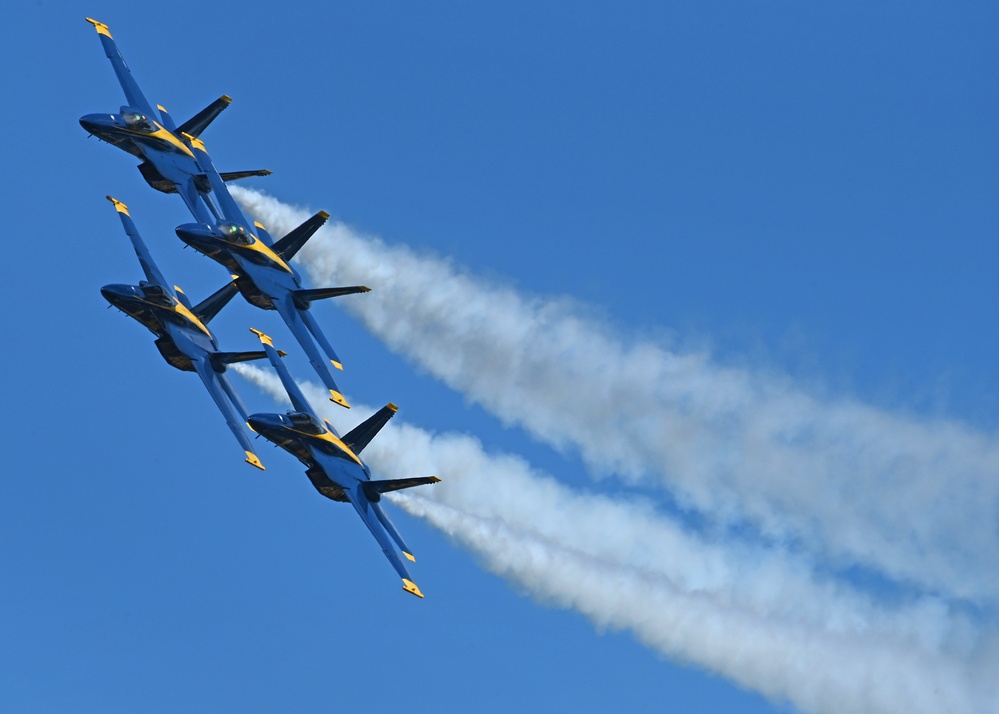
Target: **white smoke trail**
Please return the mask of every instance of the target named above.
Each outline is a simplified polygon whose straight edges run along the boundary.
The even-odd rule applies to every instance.
[[[363,453],[374,469],[387,477],[429,473],[446,474],[445,481],[414,496],[393,499],[413,514],[423,517],[483,557],[489,569],[516,582],[542,600],[578,610],[600,626],[632,630],[642,642],[670,656],[706,666],[771,697],[787,699],[809,712],[981,712],[992,694],[976,663],[997,660],[982,655],[990,640],[980,641],[972,624],[937,601],[925,600],[887,609],[839,584],[818,581],[803,563],[780,551],[763,551],[728,542],[710,543],[686,531],[644,503],[577,493],[530,469],[521,458],[486,454],[478,440],[463,435],[434,435],[404,424],[390,423]],[[277,377],[248,365],[237,365],[238,371],[277,399],[286,398]],[[323,414],[333,421],[365,417],[329,407]],[[323,390],[305,386],[311,401],[326,407]]]
[[[339,223],[323,229],[302,252],[302,261],[317,284],[364,282],[377,290],[378,299],[341,302],[388,345],[511,424],[517,424],[559,448],[575,447],[594,472],[611,472],[633,479],[654,478],[672,488],[683,504],[698,509],[717,522],[747,518],[767,536],[792,539],[838,566],[863,565],[895,579],[919,584],[948,598],[969,598],[993,605],[999,596],[999,440],[952,421],[926,421],[889,413],[849,400],[819,401],[778,376],[715,365],[705,354],[678,354],[651,342],[627,342],[596,322],[584,319],[569,301],[526,298],[512,290],[475,280],[446,262],[358,235]],[[297,225],[309,215],[258,193],[233,187],[233,194],[278,236]]]

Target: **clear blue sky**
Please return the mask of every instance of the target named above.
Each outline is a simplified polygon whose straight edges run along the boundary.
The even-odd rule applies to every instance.
[[[427,600],[408,598],[351,511],[318,497],[293,458],[262,448],[263,475],[247,466],[198,379],[168,368],[141,326],[105,306],[100,285],[138,282],[140,269],[105,194],[125,201],[165,275],[197,300],[225,282],[219,266],[183,248],[172,228],[190,219],[180,199],[151,191],[126,154],[87,137],[76,121],[84,113],[117,110],[124,100],[87,15],[107,23],[147,97],[183,120],[223,93],[234,102],[203,136],[220,170],[270,168],[274,175],[247,183],[290,203],[325,210],[360,231],[443,256],[481,276],[537,296],[572,296],[624,334],[710,349],[716,362],[786,375],[814,393],[848,397],[897,413],[958,421],[993,438],[999,421],[999,298],[994,266],[999,264],[999,110],[995,3],[687,3],[688,7],[603,3],[176,3],[95,2],[70,11],[58,3],[21,4],[7,11],[4,204],[7,209],[7,252],[2,262],[6,484],[0,503],[0,699],[10,711],[328,711],[332,710],[777,712],[790,710],[704,670],[666,659],[625,632],[601,631],[576,612],[547,606],[480,566],[479,558],[421,521],[395,510],[395,521],[421,558],[415,569]],[[333,304],[316,308],[346,366],[341,386],[358,403],[399,403],[401,419],[431,431],[474,433],[488,449],[517,453],[576,488],[620,493],[619,481],[591,481],[575,452],[560,453],[491,415],[388,349]],[[276,318],[235,303],[213,324],[227,349],[252,349],[250,324],[288,338]],[[269,398],[234,379],[251,412],[274,410]]]

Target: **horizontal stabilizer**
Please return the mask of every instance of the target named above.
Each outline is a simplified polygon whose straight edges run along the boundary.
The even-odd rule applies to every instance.
[[[380,495],[388,492],[405,489],[421,485],[426,485],[440,482],[439,478],[435,476],[419,477],[384,480],[368,481],[363,483],[362,487],[369,499],[376,502],[380,499]]]
[[[193,117],[182,124],[176,133],[186,133],[194,137],[198,137],[210,124],[232,101],[230,97],[223,95]]]
[[[284,236],[274,244],[273,248],[276,253],[287,261],[291,259],[301,248],[329,218],[329,214],[321,210]]]
[[[268,358],[266,352],[258,350],[256,351],[226,352],[215,352],[210,355],[213,366],[217,372],[225,371],[226,365],[242,362]],[[284,353],[279,352],[282,356]]]
[[[371,290],[366,286],[348,286],[346,287],[336,287],[309,289],[300,289],[292,291],[292,295],[296,306],[301,310],[308,310],[312,301],[330,298],[351,294],[365,293]]]
[[[264,169],[259,170],[240,171],[230,172],[220,172],[220,175],[224,182],[229,182],[249,177],[260,176],[266,176],[271,175],[272,171]]]
[[[341,440],[356,454],[360,454],[372,439],[394,415],[398,408],[395,404],[389,403],[345,435]]]
[[[192,312],[205,324],[208,324],[229,301],[237,294],[238,289],[234,280],[221,288],[196,306],[192,308]]]

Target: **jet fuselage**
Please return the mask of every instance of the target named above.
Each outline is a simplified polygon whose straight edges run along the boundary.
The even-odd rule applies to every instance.
[[[275,301],[290,299],[292,292],[303,288],[298,272],[280,257],[264,242],[241,226],[231,223],[222,223],[215,226],[193,223],[179,226],[176,230],[177,234],[186,244],[224,266],[236,279],[237,287],[246,300],[258,308],[271,310],[276,309]]]
[[[139,168],[148,184],[155,189],[167,193],[176,192],[176,184],[182,185],[193,179],[198,190],[206,194],[210,192],[211,187],[189,146],[180,138],[157,122],[139,113],[123,107],[121,114],[89,114],[79,120],[85,131],[145,161]]]
[[[158,337],[156,344],[167,363],[183,371],[195,371],[191,359],[206,358],[218,348],[217,340],[204,324],[184,305],[155,286],[114,284],[101,287],[101,294],[114,306],[138,321]]]

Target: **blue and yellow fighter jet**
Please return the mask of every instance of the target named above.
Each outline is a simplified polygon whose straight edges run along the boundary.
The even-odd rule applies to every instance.
[[[383,493],[441,481],[435,476],[385,480],[371,480],[369,469],[359,458],[360,453],[397,410],[396,405],[388,404],[341,438],[335,429],[315,412],[282,362],[270,337],[260,331],[250,328],[260,339],[292,402],[293,410],[283,414],[254,414],[249,417],[249,424],[253,430],[299,459],[307,467],[306,474],[319,493],[332,500],[351,503],[377,541],[390,562],[402,579],[404,590],[422,598],[423,594],[412,580],[396,546],[408,560],[415,561],[411,551],[384,511],[380,501]]]
[[[288,263],[307,241],[328,220],[329,214],[322,210],[275,243],[260,223],[250,223],[228,191],[200,140],[189,136],[192,149],[211,185],[224,217],[221,222],[184,224],[176,228],[177,235],[192,248],[218,262],[228,269],[241,293],[249,303],[262,309],[277,311],[307,354],[311,364],[331,394],[330,400],[349,409],[349,405],[337,386],[330,365],[342,370],[342,363],[309,310],[312,301],[327,298],[370,291],[367,286],[356,286],[310,289],[303,288],[299,273]],[[316,341],[329,358],[328,365],[315,344]]]
[[[165,108],[159,105],[155,108],[147,101],[131,74],[106,25],[90,18],[85,19],[95,27],[125,95],[127,105],[120,107],[120,114],[88,114],[80,119],[80,123],[87,132],[130,153],[142,161],[138,167],[144,178],[151,187],[162,192],[179,194],[196,220],[208,222],[220,219],[220,215],[208,196],[211,186],[200,170],[185,136],[198,137],[232,100],[227,96],[221,97],[183,124],[176,126]],[[233,180],[250,176],[270,175],[269,170],[222,173],[223,180]]]
[[[223,415],[232,432],[244,449],[247,462],[263,471],[263,466],[255,453],[243,426],[247,421],[245,408],[223,373],[229,363],[265,358],[264,351],[238,352],[220,352],[215,338],[206,325],[237,293],[237,287],[231,282],[197,305],[192,306],[181,290],[170,286],[157,267],[137,230],[125,204],[109,196],[118,213],[125,231],[132,243],[146,278],[138,286],[114,284],[101,287],[101,293],[111,304],[141,323],[157,336],[155,344],[166,361],[179,370],[197,372]]]

